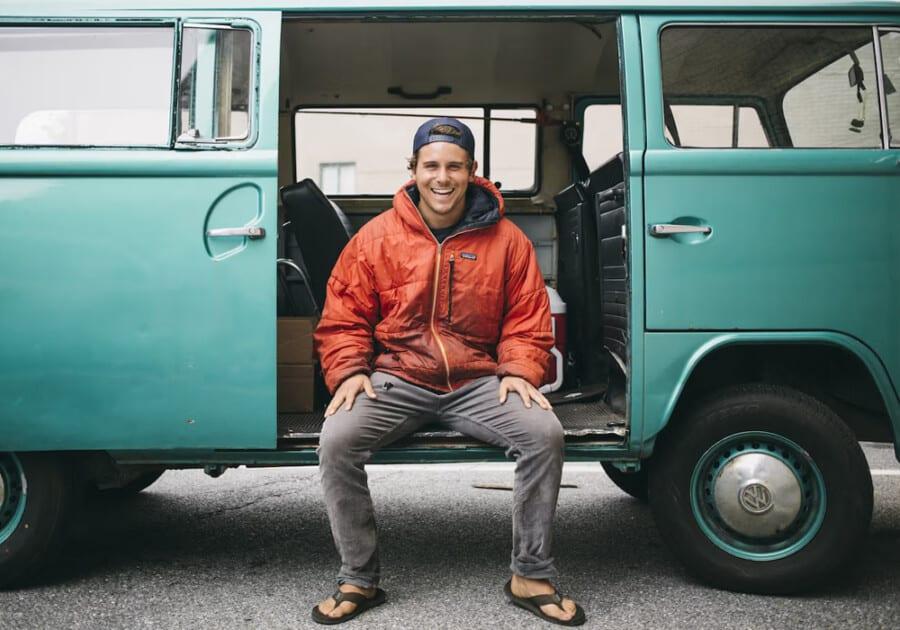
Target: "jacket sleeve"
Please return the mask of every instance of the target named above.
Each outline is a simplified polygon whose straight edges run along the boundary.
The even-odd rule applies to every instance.
[[[359,373],[370,373],[374,344],[374,328],[377,320],[378,302],[372,271],[365,258],[356,235],[344,248],[332,272],[327,285],[326,299],[321,318],[314,334],[315,349],[320,359],[326,385],[332,394],[346,378]]]
[[[549,300],[543,279],[532,244],[523,234],[510,249],[505,290],[504,316],[497,350],[498,356],[497,376],[520,376],[537,388],[543,382],[551,359],[550,350],[554,342],[552,333]]]

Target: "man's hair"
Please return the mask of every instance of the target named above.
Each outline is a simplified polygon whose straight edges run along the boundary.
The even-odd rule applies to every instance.
[[[456,127],[449,125],[438,125],[429,130],[429,136],[434,135],[448,135],[459,138],[463,135],[461,133]],[[407,159],[408,167],[409,171],[415,171],[418,161],[418,150],[412,156]],[[474,165],[474,159],[467,153],[468,156],[465,162],[466,170],[471,171]]]

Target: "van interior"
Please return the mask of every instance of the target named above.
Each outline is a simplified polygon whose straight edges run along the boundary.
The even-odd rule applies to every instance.
[[[565,430],[568,443],[621,444],[629,431],[626,406],[630,361],[626,214],[617,25],[614,16],[498,17],[494,16],[318,17],[288,15],[283,23],[279,119],[279,317],[318,315],[326,280],[343,245],[357,228],[390,206],[393,194],[409,176],[404,166],[413,129],[433,115],[456,115],[467,119],[480,145],[478,173],[499,184],[507,205],[507,215],[534,243],[547,286],[555,288],[565,305],[565,334],[557,330],[562,385],[547,394]],[[319,381],[315,409],[307,412],[278,411],[279,449],[308,448],[317,442],[328,397]],[[475,443],[471,439],[439,426],[428,426],[399,444],[423,447],[460,447]],[[367,152],[393,168],[385,183],[355,167]],[[593,148],[582,142],[584,113],[591,105],[601,105],[605,114],[589,131]],[[394,156],[375,136],[399,124],[403,151]],[[337,144],[350,148],[350,157],[327,153]]]

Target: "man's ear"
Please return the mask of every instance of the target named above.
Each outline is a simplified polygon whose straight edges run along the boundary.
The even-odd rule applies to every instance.
[[[473,160],[471,171],[470,169],[469,181],[474,181],[474,178],[476,174],[478,166],[478,162]]]

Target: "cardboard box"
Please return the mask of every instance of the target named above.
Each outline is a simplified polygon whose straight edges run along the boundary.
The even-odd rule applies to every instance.
[[[318,369],[317,365],[311,363],[306,365],[288,364],[278,364],[277,369],[277,413],[301,413],[314,411],[315,402],[315,374]]]
[[[277,364],[310,365],[314,360],[312,335],[317,323],[317,317],[282,317],[277,319]]]

